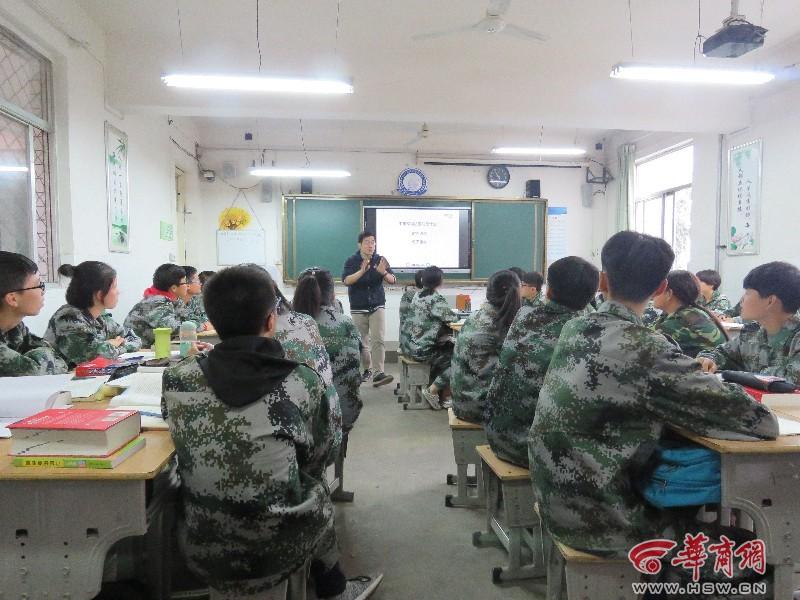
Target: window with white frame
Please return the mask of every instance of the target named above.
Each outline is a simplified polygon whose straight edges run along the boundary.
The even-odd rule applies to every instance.
[[[43,281],[55,281],[54,224],[50,176],[50,160],[49,141],[51,106],[50,99],[51,64],[9,31],[0,26],[0,215],[0,249],[25,254],[37,263]]]
[[[636,161],[636,176],[634,208],[634,227],[636,231],[659,237],[670,243],[675,253],[674,269],[686,269],[690,258],[690,236],[693,168],[693,145],[688,142],[654,155],[649,156]]]

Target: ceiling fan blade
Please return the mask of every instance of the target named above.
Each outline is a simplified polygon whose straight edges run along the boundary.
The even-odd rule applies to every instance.
[[[507,11],[510,5],[511,0],[490,0],[489,5],[486,12],[488,16],[503,16]]]
[[[521,39],[541,41],[547,41],[550,39],[547,35],[511,24],[507,23],[501,32]]]
[[[472,31],[475,25],[467,25],[460,27],[437,31],[418,34],[413,35],[411,39],[418,41],[422,40],[433,39],[450,35]]]

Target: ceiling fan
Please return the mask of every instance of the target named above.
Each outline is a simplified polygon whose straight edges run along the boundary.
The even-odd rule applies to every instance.
[[[420,129],[415,137],[404,145],[404,147],[409,148],[414,146],[418,143],[428,138],[430,134],[430,130],[427,123],[423,123]]]
[[[486,10],[485,17],[476,23],[449,29],[413,35],[412,39],[418,41],[437,38],[460,33],[473,32],[480,32],[494,35],[499,33],[526,40],[545,41],[549,39],[547,35],[509,23],[503,18],[509,7],[511,0],[490,0],[489,5]]]

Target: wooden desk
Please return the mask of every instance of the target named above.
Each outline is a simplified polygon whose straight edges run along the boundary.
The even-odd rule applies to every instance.
[[[197,333],[198,342],[199,341],[215,344],[220,343],[220,339],[216,330],[210,329],[211,330],[202,331]]]
[[[14,467],[8,454],[10,439],[0,440],[0,496],[3,500],[3,508],[0,512],[0,591],[0,598],[56,598],[91,599],[100,591],[106,554],[114,543],[129,536],[143,536],[149,597],[160,600],[169,598],[170,540],[174,498],[174,490],[169,482],[168,463],[175,452],[168,431],[144,432],[146,447],[112,470],[22,467]]]
[[[739,509],[753,519],[757,536],[765,542],[767,554],[767,562],[774,566],[774,598],[791,598],[793,591],[792,578],[795,562],[800,561],[800,519],[797,514],[800,503],[800,436],[782,436],[775,440],[763,441],[731,441],[699,436],[679,429],[683,436],[719,453],[721,460],[721,506]],[[800,409],[784,409],[776,411],[792,416],[800,416]]]

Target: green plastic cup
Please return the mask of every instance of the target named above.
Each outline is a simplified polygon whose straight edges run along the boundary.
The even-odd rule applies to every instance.
[[[170,341],[172,330],[169,328],[153,328],[154,338],[154,350],[156,359],[170,357]]]

